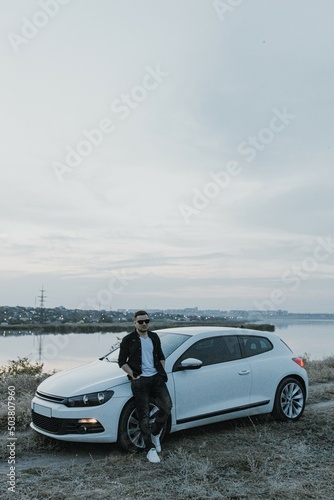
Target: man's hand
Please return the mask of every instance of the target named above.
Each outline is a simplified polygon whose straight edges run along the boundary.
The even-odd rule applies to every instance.
[[[126,363],[121,367],[125,372],[125,373],[131,377],[131,379],[136,380],[140,378],[140,375],[136,377],[135,378],[132,370],[130,366]]]

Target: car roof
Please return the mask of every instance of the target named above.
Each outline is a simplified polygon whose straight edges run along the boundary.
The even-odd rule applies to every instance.
[[[199,326],[195,326],[189,327],[186,326],[182,327],[174,327],[155,330],[158,333],[172,333],[185,335],[189,336],[195,336],[207,333],[219,333],[222,335],[241,335],[243,334],[261,336],[268,335],[272,335],[272,332],[260,330],[253,330],[244,328],[236,327]]]

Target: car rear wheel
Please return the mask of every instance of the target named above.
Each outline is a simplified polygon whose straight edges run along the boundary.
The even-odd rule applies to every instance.
[[[275,418],[281,421],[297,421],[303,413],[305,406],[305,389],[298,379],[290,377],[283,380],[279,385],[276,393],[273,414]]]
[[[144,449],[145,445],[143,437],[140,429],[136,406],[132,398],[125,406],[122,412],[119,423],[118,439],[118,443],[125,451],[139,451]],[[150,423],[153,423],[154,419],[154,414],[159,410],[152,400],[150,403]],[[164,428],[161,435],[160,440],[162,440],[167,430]]]

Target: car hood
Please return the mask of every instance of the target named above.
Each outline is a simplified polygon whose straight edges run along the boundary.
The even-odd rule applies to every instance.
[[[42,382],[38,387],[38,391],[46,394],[63,397],[68,397],[93,392],[106,390],[114,387],[118,385],[128,383],[128,379],[123,370],[120,369],[117,363],[109,362],[105,360],[96,360],[96,361],[71,369],[54,374]]]

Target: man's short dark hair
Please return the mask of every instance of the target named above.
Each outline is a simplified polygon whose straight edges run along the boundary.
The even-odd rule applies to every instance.
[[[136,312],[135,311],[134,318],[137,318],[137,316],[146,315],[148,316],[147,312],[143,310],[140,310]]]

